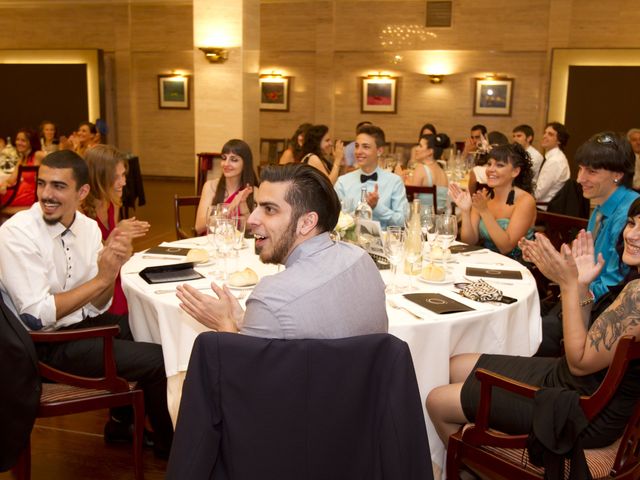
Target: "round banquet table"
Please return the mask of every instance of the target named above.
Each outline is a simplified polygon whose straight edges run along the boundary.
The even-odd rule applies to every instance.
[[[522,280],[483,278],[489,283],[517,301],[511,304],[475,302],[457,294],[453,283],[430,284],[413,277],[413,292],[439,293],[473,308],[471,312],[436,314],[408,300],[401,294],[388,295],[387,310],[389,321],[389,332],[408,343],[412,355],[423,406],[430,389],[449,382],[449,358],[457,354],[475,352],[531,356],[537,349],[542,336],[538,296],[534,278],[526,268],[509,258],[486,250],[453,255],[448,263],[447,279],[458,281],[476,280],[477,276],[465,278],[466,266],[521,271]],[[135,340],[162,344],[168,383],[169,410],[175,423],[177,416],[182,386],[192,347],[197,335],[207,329],[180,309],[175,289],[179,283],[148,284],[138,274],[144,267],[184,262],[184,257],[168,258],[137,253],[122,268],[122,285],[129,304],[129,318]],[[247,240],[248,247],[240,251],[237,257],[228,259],[229,272],[247,267],[257,272],[260,277],[277,273],[278,266],[262,264],[254,252],[252,240]],[[425,410],[425,417],[435,474],[440,477],[445,451]],[[214,266],[205,264],[195,268],[205,277],[188,283],[196,288],[209,289],[213,271],[221,269],[219,263]],[[206,238],[200,237],[170,243],[174,246],[207,248]],[[408,277],[398,273],[399,285],[408,291]],[[242,304],[251,291],[235,290]],[[392,280],[390,270],[384,270],[380,273],[387,284]]]

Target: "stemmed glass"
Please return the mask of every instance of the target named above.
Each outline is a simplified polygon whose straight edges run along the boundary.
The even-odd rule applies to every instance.
[[[429,255],[433,250],[433,246],[436,241],[438,235],[436,225],[436,215],[433,206],[426,206],[421,213],[421,228],[423,236],[426,240],[429,247]]]
[[[404,250],[405,258],[409,268],[408,272],[409,274],[409,289],[413,291],[413,280],[415,264],[422,256],[423,244],[421,232],[417,230],[413,231],[408,229],[405,233]]]
[[[232,219],[216,217],[215,216],[213,238],[218,251],[223,258],[224,265],[223,278],[224,282],[228,279],[227,258],[228,255],[231,251],[235,243],[236,233],[236,226]]]
[[[383,246],[385,255],[390,263],[392,271],[392,284],[386,289],[387,293],[397,293],[398,291],[396,286],[397,280],[397,273],[398,265],[402,262],[404,243],[405,237],[405,233],[402,227],[396,227],[392,226],[387,228],[385,233]]]
[[[454,215],[448,215],[439,215],[436,220],[437,240],[442,249],[443,257],[443,267],[446,273],[446,263],[447,251],[452,242],[454,241],[457,235],[457,217]]]

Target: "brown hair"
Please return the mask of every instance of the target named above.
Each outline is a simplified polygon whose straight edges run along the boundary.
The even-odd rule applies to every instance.
[[[112,203],[118,208],[121,204],[121,200],[118,196],[114,195],[111,189],[115,181],[116,168],[119,163],[124,163],[125,169],[128,167],[126,156],[112,145],[97,145],[86,151],[85,160],[89,170],[89,180],[90,190],[83,203],[81,208],[84,213],[91,218],[96,218],[96,209],[100,203],[104,202],[108,203]]]

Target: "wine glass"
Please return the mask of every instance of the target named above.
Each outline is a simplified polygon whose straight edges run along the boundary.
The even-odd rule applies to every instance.
[[[213,236],[216,247],[224,262],[223,279],[225,282],[228,278],[227,257],[231,251],[234,245],[236,236],[236,226],[232,219],[226,218],[214,217],[214,231]]]
[[[423,236],[426,240],[429,247],[429,253],[433,252],[433,246],[437,239],[436,216],[433,205],[424,207],[421,213],[421,229]]]
[[[422,232],[417,229],[408,229],[405,233],[404,249],[405,259],[408,264],[409,284],[409,289],[413,290],[413,280],[415,264],[417,261],[421,259],[423,246],[422,237]]]
[[[457,235],[457,217],[453,215],[444,214],[446,215],[439,215],[436,220],[437,242],[441,245],[443,257],[443,266],[446,272],[446,260],[448,248],[455,239]]]
[[[396,286],[397,276],[397,269],[402,260],[405,235],[404,230],[400,227],[389,226],[385,233],[383,246],[385,255],[390,263],[392,271],[392,280],[391,285],[386,289],[387,293],[396,293],[398,290]]]

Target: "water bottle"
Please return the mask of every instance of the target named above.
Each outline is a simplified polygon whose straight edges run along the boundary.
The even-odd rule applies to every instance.
[[[367,189],[366,185],[362,185],[361,189],[361,193],[360,200],[356,208],[354,214],[355,226],[356,240],[358,244],[363,243],[360,232],[360,219],[371,220],[372,218],[372,210],[367,201]]]

